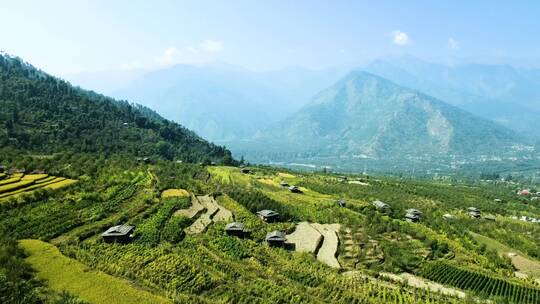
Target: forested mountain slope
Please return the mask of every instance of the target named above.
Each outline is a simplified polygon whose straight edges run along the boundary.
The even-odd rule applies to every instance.
[[[179,159],[189,161],[202,161],[206,160],[231,162],[230,152],[223,148],[207,142],[188,129],[161,117],[149,109],[123,101],[119,101],[74,87],[62,80],[51,76],[16,58],[0,55],[0,146],[4,148],[9,147],[39,153],[51,153],[69,151],[75,152],[120,153],[139,156],[158,156],[168,159]]]

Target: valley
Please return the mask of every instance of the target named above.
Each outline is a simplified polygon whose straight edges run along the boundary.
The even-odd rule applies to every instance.
[[[254,70],[210,59],[221,54],[229,59],[242,52],[240,39],[219,40],[207,39],[189,45],[190,35],[171,27],[166,31],[184,39],[181,46],[168,46],[162,55],[141,63],[136,56],[158,47],[154,41],[142,40],[145,45],[122,52],[123,65],[108,60],[92,45],[62,45],[82,66],[97,58],[92,67],[107,67],[74,77],[74,84],[50,74],[15,56],[0,52],[0,304],[216,303],[417,304],[436,303],[539,304],[540,298],[540,160],[538,136],[539,69],[514,65],[461,63],[434,64],[410,56],[355,62],[358,46],[349,50],[330,44],[313,48],[321,39],[294,39],[295,48],[275,49],[277,40],[266,32],[282,26],[273,15],[269,29],[241,26],[270,41],[246,48],[264,48],[285,62],[312,61],[320,68],[281,67],[259,51],[244,58],[260,68]],[[132,23],[121,14],[108,16],[102,12],[89,23],[88,32],[69,35],[71,40],[103,34],[102,19]],[[162,19],[149,26],[147,18],[157,6],[134,18],[144,31],[193,18],[171,9],[173,20]],[[420,35],[412,39],[401,29],[390,33],[394,49],[415,49],[423,42]],[[20,27],[4,26],[12,31],[27,27],[40,34],[39,14],[27,15]],[[336,35],[368,49],[370,45],[355,34],[378,25],[356,26],[354,38]],[[104,49],[118,40],[138,40],[139,32],[97,44]],[[317,52],[350,59],[349,63],[326,62]],[[231,9],[214,3],[204,8],[209,15]],[[208,26],[206,14],[188,32]],[[220,29],[224,31],[246,20],[237,17]],[[457,53],[459,42],[449,37],[447,48]],[[328,18],[327,32],[342,23]],[[326,20],[334,11],[326,9],[318,20]],[[52,56],[45,42],[40,56]],[[279,18],[287,19],[285,11],[279,9]],[[71,61],[69,69],[83,69]],[[45,68],[39,57],[29,56]],[[152,31],[155,41],[164,38]],[[299,46],[310,49],[303,56]],[[262,16],[248,15],[258,22]],[[87,48],[95,52],[84,55]]]
[[[235,167],[209,166],[163,162],[148,164],[117,162],[110,160],[105,170],[100,170],[90,179],[81,178],[74,186],[45,193],[38,198],[29,193],[0,202],[0,225],[2,235],[21,240],[18,246],[30,255],[25,259],[43,281],[48,297],[67,297],[62,292],[91,303],[110,303],[115,292],[109,294],[98,292],[99,286],[80,289],[93,275],[104,276],[116,287],[127,283],[135,287],[120,287],[127,297],[139,297],[141,302],[174,301],[190,303],[290,301],[292,297],[301,302],[324,302],[331,299],[337,303],[365,302],[410,303],[438,302],[461,303],[467,299],[498,301],[497,295],[505,295],[519,303],[535,303],[540,288],[532,272],[530,278],[515,277],[512,263],[502,254],[468,236],[472,232],[496,239],[536,261],[540,259],[539,224],[511,220],[512,216],[526,215],[540,217],[540,204],[532,202],[527,204],[514,193],[515,184],[449,184],[444,182],[407,180],[398,178],[361,176],[362,184],[354,183],[358,176],[326,174],[302,173],[264,167],[251,167],[247,174]],[[37,262],[55,247],[27,239],[38,239],[55,245],[72,266],[90,273],[78,284],[61,283],[65,278],[58,273],[60,265]],[[100,234],[117,224],[133,225],[135,229],[129,243],[106,244]],[[441,278],[435,272],[442,267],[459,270],[468,275],[491,280],[497,285],[465,285],[461,281]],[[287,234],[284,248],[269,247],[265,241],[266,234],[276,230]],[[227,235],[223,227],[231,221],[241,222],[249,233],[243,238]],[[418,208],[423,214],[419,223],[408,223],[403,217],[406,208]],[[277,211],[280,219],[266,223],[255,212],[265,208]],[[392,273],[402,277],[415,276],[426,283],[415,283],[405,287]],[[482,219],[469,218],[465,211],[471,204],[482,210]],[[388,212],[377,211],[371,203],[378,199],[391,205]],[[292,193],[282,182],[300,187],[301,193]],[[211,220],[200,229],[196,223],[206,217]],[[218,217],[217,210],[227,210],[230,216]],[[497,221],[483,219],[489,214],[497,215]],[[200,204],[197,213],[183,213]],[[514,233],[520,233],[519,242],[513,239]],[[495,203],[493,198],[502,198],[504,203]],[[446,213],[453,214],[453,219],[443,218]],[[75,276],[80,270],[66,270]],[[512,294],[511,287],[521,292]],[[456,292],[440,291],[454,288]]]

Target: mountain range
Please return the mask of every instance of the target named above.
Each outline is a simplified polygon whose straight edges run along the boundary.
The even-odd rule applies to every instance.
[[[316,95],[310,103],[281,123],[261,132],[255,140],[232,143],[231,148],[239,154],[245,154],[249,159],[271,154],[274,160],[283,160],[292,156],[283,152],[289,151],[297,156],[325,158],[354,158],[389,159],[442,156],[502,155],[511,151],[517,146],[526,144],[526,140],[515,132],[486,119],[481,118],[418,91],[403,87],[387,79],[362,71],[353,71],[332,86]]]
[[[410,56],[374,61],[362,68],[365,70],[393,81],[403,86],[418,90],[479,116],[489,119],[530,137],[538,139],[540,135],[537,131],[540,127],[540,74],[540,70],[519,68],[506,65],[467,64],[451,65],[433,64]]]
[[[247,160],[266,163],[280,161],[353,164],[361,160],[420,160],[427,164],[433,159],[444,159],[448,162],[503,157],[514,157],[524,151],[534,151],[534,137],[516,127],[505,126],[494,116],[488,118],[488,111],[501,111],[497,105],[534,109],[536,91],[516,84],[503,88],[501,84],[523,78],[531,83],[536,79],[534,71],[512,73],[500,67],[492,68],[503,76],[489,78],[481,72],[485,67],[445,68],[419,62],[412,64],[376,62],[342,76],[344,69],[332,69],[317,71],[295,68],[269,72],[255,72],[224,64],[201,66],[178,65],[162,70],[130,76],[122,88],[113,89],[117,98],[144,103],[145,107],[117,100],[77,87],[39,71],[17,59],[3,56],[2,72],[6,80],[2,85],[2,116],[6,129],[0,137],[2,144],[50,153],[65,149],[80,152],[127,153],[138,156],[155,155],[170,159],[176,158],[194,161],[216,161],[229,163],[233,161],[229,150],[207,142],[203,138],[228,146],[238,158],[245,156]],[[480,114],[465,110],[472,105],[480,105],[489,98],[496,101]],[[514,91],[522,97],[503,102]],[[398,80],[383,77],[365,70],[375,70]],[[460,86],[466,77],[474,84]],[[481,88],[483,83],[494,88]]]
[[[311,70],[297,67],[265,72],[255,72],[235,66],[220,63],[198,66],[181,64],[160,70],[143,73],[135,70],[134,75],[116,72],[112,73],[108,72],[77,75],[73,77],[74,83],[103,92],[120,99],[125,99],[140,103],[153,109],[167,118],[181,123],[205,138],[215,141],[226,141],[252,137],[258,129],[266,127],[285,118],[303,106],[305,102],[321,89],[330,85],[344,73],[344,69]],[[98,80],[101,74],[103,79],[100,83]]]
[[[314,95],[332,85],[351,70],[361,69],[392,81],[402,86],[417,90],[478,116],[491,120],[534,140],[540,139],[540,135],[537,131],[540,125],[540,70],[514,67],[507,65],[470,64],[466,63],[450,65],[430,63],[410,56],[376,60],[358,67],[351,65],[320,70],[312,70],[296,67],[264,72],[256,72],[232,65],[217,63],[198,66],[182,64],[149,72],[138,70],[131,71],[112,71],[74,75],[69,77],[74,83],[118,98],[131,100],[152,108],[167,118],[181,123],[206,138],[218,142],[252,138],[257,132],[285,119],[308,103]]]

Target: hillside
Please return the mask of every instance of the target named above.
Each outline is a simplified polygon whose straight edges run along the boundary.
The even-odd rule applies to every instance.
[[[28,152],[49,154],[69,151],[73,152],[110,154],[117,153],[139,156],[158,156],[168,159],[177,159],[194,162],[206,160],[231,162],[230,152],[223,148],[207,142],[191,131],[175,123],[164,119],[148,108],[113,99],[74,87],[68,83],[40,71],[18,59],[1,55],[0,61],[0,142],[2,148],[18,149]]]
[[[415,89],[459,107],[474,114],[491,120],[538,140],[538,134],[537,130],[540,126],[538,119],[540,103],[540,90],[537,89],[540,79],[538,70],[517,68],[507,65],[459,64],[450,66],[426,62],[410,56],[409,57],[395,58],[374,61],[364,67],[365,70],[393,81],[403,86]]]
[[[354,71],[331,87],[321,92],[306,106],[278,125],[260,134],[259,138],[251,142],[238,143],[232,147],[239,155],[246,151],[247,159],[258,154],[283,153],[307,155],[311,157],[356,157],[374,159],[384,159],[429,158],[457,156],[464,158],[471,158],[481,155],[503,155],[512,151],[513,146],[526,142],[513,132],[492,122],[475,116],[422,93],[403,87],[383,78],[361,71]]]
[[[531,267],[540,265],[540,224],[518,220],[523,216],[540,219],[539,201],[515,195],[515,188],[533,186],[501,182],[472,183],[411,180],[361,175],[305,174],[274,168],[249,167],[250,173],[242,173],[239,168],[219,166],[203,166],[166,161],[148,165],[114,156],[102,161],[97,170],[87,169],[85,159],[73,158],[71,165],[82,170],[76,186],[28,194],[15,194],[0,200],[0,303],[10,303],[93,303],[281,303],[485,303],[537,303],[540,291],[539,274],[528,270],[516,258],[525,258]],[[134,226],[130,238],[123,243],[107,243],[102,233],[111,227],[122,224]],[[479,235],[498,241],[517,254],[512,260],[476,240]],[[268,232],[282,231],[287,241],[282,248],[269,246],[265,240]],[[247,232],[238,237],[225,234],[225,226],[233,221],[241,222]],[[256,213],[263,209],[272,209],[281,215],[274,221],[264,222]],[[53,171],[62,171],[65,161],[38,159],[32,160],[39,165],[47,162]],[[404,217],[410,207],[423,212],[418,222],[407,221]],[[467,207],[478,207],[483,214],[478,220],[467,215]],[[12,166],[27,166],[28,158],[20,157],[5,165]],[[371,203],[379,199],[391,207],[387,210],[377,210]],[[282,182],[298,186],[301,193],[292,193]]]

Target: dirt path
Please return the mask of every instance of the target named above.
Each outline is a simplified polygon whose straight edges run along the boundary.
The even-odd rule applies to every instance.
[[[286,236],[287,242],[295,244],[295,251],[302,252],[307,252],[316,253],[323,239],[323,237],[319,231],[317,230],[307,222],[302,222],[297,224],[295,231],[293,233]]]
[[[195,196],[191,196],[191,201],[192,205],[187,209],[183,209],[177,210],[174,214],[174,216],[184,216],[190,218],[195,218],[198,214],[204,210],[204,207]]]
[[[443,294],[457,297],[461,298],[465,298],[466,294],[463,292],[456,289],[446,287],[440,284],[424,279],[408,273],[402,273],[398,275],[397,274],[387,273],[382,272],[380,275],[389,279],[395,282],[401,283],[406,282],[409,286],[423,289]]]
[[[337,249],[338,251],[339,240],[337,232],[341,229],[339,224],[320,224],[314,223],[310,225],[321,233],[323,237],[323,243],[317,254],[317,259],[322,262],[332,267],[337,268],[341,267],[336,257]]]

